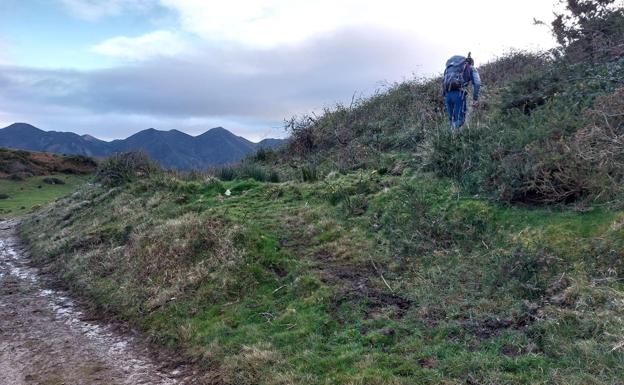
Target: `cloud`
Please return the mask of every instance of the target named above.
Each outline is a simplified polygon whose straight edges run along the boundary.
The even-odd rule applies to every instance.
[[[136,37],[128,37],[122,36],[111,38],[94,46],[91,51],[104,55],[134,61],[145,60],[161,56],[175,56],[190,51],[190,46],[181,36],[169,31],[160,30]]]
[[[541,0],[526,0],[522,2],[494,2],[490,0],[474,0],[468,4],[465,0],[449,0],[437,2],[423,2],[407,0],[231,0],[224,2],[197,0],[160,0],[160,5],[172,9],[179,15],[181,27],[200,36],[208,41],[233,41],[252,46],[270,47],[301,42],[312,37],[341,29],[362,26],[370,28],[392,28],[405,31],[424,40],[442,42],[448,46],[465,46],[494,48],[489,55],[505,47],[524,45],[528,42],[534,42],[541,46],[553,44],[551,38],[538,29],[530,30],[533,17],[548,19],[552,17],[553,5]]]
[[[257,1],[235,0],[224,2],[208,2],[201,0],[161,0],[161,5],[175,10],[180,16],[182,27],[210,41],[235,41],[258,46],[270,46],[301,41],[320,33],[325,33],[348,26],[351,20],[357,20],[362,8],[356,0],[261,0]]]
[[[85,20],[94,21],[109,16],[116,16],[129,9],[134,10],[144,10],[154,5],[154,0],[60,0],[63,6],[74,15]]]
[[[267,48],[198,46],[194,52],[179,57],[155,58],[120,67],[89,71],[60,71],[5,67],[0,72],[0,106],[27,121],[46,121],[42,129],[77,130],[98,135],[88,128],[98,126],[113,116],[118,125],[114,134],[99,135],[118,137],[149,125],[198,131],[201,124],[221,124],[239,133],[279,132],[282,120],[294,114],[314,110],[338,101],[349,101],[354,92],[371,93],[383,80],[396,81],[416,72],[435,72],[445,59],[445,53],[393,30],[365,28],[350,28],[321,36],[301,44]],[[66,128],[60,124],[64,121],[76,125]]]

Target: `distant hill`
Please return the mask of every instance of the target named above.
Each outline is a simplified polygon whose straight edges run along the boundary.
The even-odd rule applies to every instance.
[[[242,137],[237,136],[222,127],[213,128],[198,136],[192,136],[177,130],[161,131],[152,128],[141,131],[125,139],[108,142],[100,140],[89,135],[80,135],[68,132],[45,131],[25,123],[16,123],[0,130],[0,146],[18,149],[66,154],[72,154],[96,157],[104,157],[115,153],[136,150],[144,150],[164,167],[183,170],[196,169],[202,169],[236,162],[262,148],[274,148],[280,146],[284,141],[280,139],[266,139],[258,143],[252,142]]]
[[[93,159],[84,156],[78,155],[65,156],[57,154],[0,148],[0,178],[10,177],[17,178],[24,178],[37,175],[47,175],[56,173],[77,174],[87,174],[95,171],[97,164]]]
[[[5,128],[0,130],[0,146],[18,149],[66,154],[73,154],[89,156],[106,156],[109,152],[109,147],[107,142],[96,139],[87,135],[83,136],[73,133],[66,132],[44,131],[31,125],[24,123],[15,123]]]

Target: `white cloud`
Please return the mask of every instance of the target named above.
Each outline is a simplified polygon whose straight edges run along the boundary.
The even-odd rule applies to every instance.
[[[356,0],[259,0],[255,1],[243,0],[232,0],[225,2],[198,0],[161,0],[162,5],[176,10],[180,15],[182,26],[208,40],[233,40],[254,45],[262,45],[269,46],[299,41],[320,33],[328,32],[350,24],[349,20],[358,19],[362,9]]]
[[[136,37],[130,37],[120,36],[109,39],[93,47],[91,51],[104,55],[129,60],[138,61],[150,59],[156,57],[169,56],[173,56],[190,51],[190,46],[186,43],[182,37],[169,31],[160,30]]]
[[[554,4],[543,0],[526,0],[522,2],[484,0],[450,0],[434,2],[403,0],[233,0],[226,1],[202,0],[159,0],[162,6],[175,10],[179,14],[181,27],[211,41],[234,41],[256,46],[274,46],[286,43],[295,43],[317,35],[352,26],[365,26],[401,29],[405,34],[441,44],[449,48],[459,47],[462,52],[468,47],[475,47],[491,55],[506,47],[525,47],[532,44],[538,47],[552,46],[552,40],[546,30],[532,27],[533,17],[551,20]]]
[[[154,0],[60,0],[63,5],[74,15],[83,19],[92,21],[97,20],[103,17],[119,15],[126,9],[145,9],[154,4]]]

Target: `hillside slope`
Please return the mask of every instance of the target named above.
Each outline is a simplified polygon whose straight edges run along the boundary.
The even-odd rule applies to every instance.
[[[0,148],[0,218],[20,216],[27,213],[40,206],[70,193],[78,186],[86,182],[95,171],[98,164],[92,159],[82,156],[63,156],[55,154],[23,151]]]
[[[200,360],[208,366],[207,378],[226,384],[331,384],[495,383],[518,384],[618,383],[624,370],[623,337],[624,292],[621,284],[624,256],[623,212],[595,208],[583,214],[550,209],[506,208],[462,194],[457,184],[422,174],[382,177],[372,172],[361,172],[313,183],[288,182],[275,184],[247,181],[183,181],[165,176],[114,188],[86,187],[34,215],[22,226],[22,234],[31,245],[38,261],[59,274],[75,292],[90,299],[101,312],[133,322],[160,344],[181,348],[190,359]]]
[[[485,85],[481,109],[472,112],[466,129],[453,133],[448,130],[437,80],[404,82],[348,107],[339,105],[319,117],[304,117],[291,121],[292,139],[284,150],[260,152],[238,168],[215,173],[222,178],[193,175],[183,178],[157,170],[130,172],[126,178],[103,178],[28,218],[20,229],[38,262],[56,274],[103,313],[132,322],[158,343],[179,349],[186,358],[204,364],[206,384],[622,384],[624,369],[624,202],[621,187],[624,181],[622,102],[624,62],[620,54],[604,55],[611,42],[587,45],[590,55],[577,57],[584,33],[573,33],[578,38],[555,54],[512,53],[480,68]],[[128,166],[123,158],[107,163],[100,175]],[[616,13],[616,37],[621,41],[624,11]],[[281,183],[266,183],[268,172],[278,172]]]
[[[98,164],[93,160],[83,156],[64,156],[48,153],[14,150],[0,147],[0,178],[11,176],[17,178],[21,178],[38,175],[49,175],[53,173],[80,174],[89,174],[95,172]]]

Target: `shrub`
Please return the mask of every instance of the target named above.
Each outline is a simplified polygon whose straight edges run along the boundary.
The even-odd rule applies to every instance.
[[[301,167],[301,177],[304,182],[314,182],[318,180],[319,178],[319,171],[316,165],[312,164],[307,164]]]
[[[216,177],[223,181],[230,181],[234,180],[237,176],[237,172],[235,168],[229,166],[225,166],[217,169],[215,173]]]
[[[358,216],[364,214],[368,208],[369,204],[367,196],[364,194],[357,194],[352,196],[346,195],[343,200],[344,207],[348,215]]]
[[[464,247],[468,248],[491,231],[488,227],[493,220],[493,213],[486,203],[478,201],[463,201],[447,200],[449,193],[447,187],[424,176],[419,180],[410,180],[389,191],[387,199],[382,206],[383,211],[378,213],[381,232],[388,247],[390,255],[401,260],[423,256],[429,257],[431,252],[441,248],[450,249],[456,247]]]
[[[568,59],[579,61],[588,59],[594,62],[601,60],[621,57],[624,53],[624,12],[624,8],[619,0],[567,0],[565,12],[557,15],[552,23],[553,33],[557,39]]]
[[[538,107],[543,105],[555,95],[560,90],[558,72],[552,69],[546,73],[542,72],[531,72],[524,76],[513,81],[507,89],[502,98],[502,108],[503,112],[508,112],[514,109],[518,110],[528,115]]]
[[[205,181],[202,191],[202,193],[203,193],[210,196],[213,195],[217,195],[225,193],[226,189],[219,179],[215,178],[210,178]]]
[[[496,181],[502,199],[509,201],[520,201],[534,203],[547,203],[570,202],[583,198],[607,200],[619,194],[624,176],[624,120],[620,114],[624,109],[624,87],[614,93],[601,97],[594,108],[586,112],[584,116],[590,120],[585,127],[568,136],[547,139],[532,143],[502,159]]]
[[[52,185],[62,185],[66,183],[61,179],[53,177],[47,177],[43,179],[43,182]]]
[[[279,174],[275,171],[271,171],[271,172],[269,175],[269,182],[274,183],[278,183],[280,182],[280,178]]]
[[[82,155],[69,155],[68,157],[67,155],[67,160],[75,163],[90,166],[96,167],[97,166],[97,162],[93,159],[89,157]]]
[[[252,159],[256,161],[263,162],[269,161],[275,157],[275,151],[269,148],[262,147],[257,150],[257,152],[253,155]]]
[[[21,181],[25,180],[25,176],[22,175],[22,173],[12,173],[14,174],[9,175],[8,179],[14,181]]]
[[[536,53],[525,51],[521,51],[512,50],[502,56],[479,67],[479,72],[484,85],[488,87],[501,86],[520,77],[532,72],[540,71],[546,68],[551,61],[548,53]]]
[[[269,176],[265,169],[255,164],[250,164],[244,163],[239,166],[238,171],[238,177],[241,179],[252,179],[261,182],[265,182],[269,181]]]
[[[137,152],[131,152],[116,154],[106,159],[100,166],[96,174],[96,181],[108,186],[119,186],[132,181],[138,178],[146,178],[151,176],[161,170],[157,163],[150,158],[145,152],[139,151]]]
[[[253,163],[242,163],[235,166],[226,166],[219,168],[214,171],[214,175],[222,181],[231,181],[237,179],[252,179],[261,182],[267,182],[278,183],[280,180],[279,174],[275,171],[267,172],[267,170],[261,166]]]

